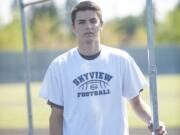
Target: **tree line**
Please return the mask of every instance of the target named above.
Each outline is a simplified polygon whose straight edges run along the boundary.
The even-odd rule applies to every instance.
[[[72,47],[76,45],[75,35],[71,30],[71,24],[67,18],[70,18],[69,14],[65,12],[65,8],[57,8],[53,1],[49,3],[42,5],[32,7],[28,9],[28,13],[26,14],[27,18],[28,30],[28,38],[29,48],[33,50],[44,49],[44,50],[48,49],[67,49]],[[145,47],[147,43],[146,30],[146,14],[145,8],[141,15],[137,16],[127,16],[123,18],[114,18],[105,22],[104,23],[103,30],[101,34],[101,38],[102,42],[111,46],[118,47]],[[156,20],[156,15],[154,18],[154,23],[155,45],[171,45],[173,44],[180,45],[180,1],[171,12],[170,11],[163,21],[160,22]],[[12,6],[12,13],[13,19],[9,24],[5,25],[0,25],[0,50],[8,50],[21,51],[23,46],[22,43],[22,39],[21,24],[19,12],[19,8],[16,1]]]

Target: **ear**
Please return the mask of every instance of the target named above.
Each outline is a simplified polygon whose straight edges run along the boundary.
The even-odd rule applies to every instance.
[[[73,24],[72,27],[71,27],[73,32],[76,33],[75,28],[75,26]]]

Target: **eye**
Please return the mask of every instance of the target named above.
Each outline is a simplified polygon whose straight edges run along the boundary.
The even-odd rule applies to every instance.
[[[86,22],[84,20],[80,20],[79,23],[80,24],[84,24]]]
[[[98,22],[97,21],[96,19],[91,19],[90,22],[94,24]]]

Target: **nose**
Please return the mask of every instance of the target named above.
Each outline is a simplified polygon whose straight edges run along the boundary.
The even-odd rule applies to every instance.
[[[87,22],[86,25],[87,30],[88,29],[92,28],[92,26],[90,22]]]

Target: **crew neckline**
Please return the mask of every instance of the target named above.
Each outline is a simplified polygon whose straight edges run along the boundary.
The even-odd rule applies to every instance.
[[[94,60],[95,59],[100,55],[101,51],[101,50],[96,53],[97,54],[89,55],[85,55],[81,54],[78,50],[78,52],[82,58],[86,59],[87,60]]]
[[[99,55],[95,58],[91,60],[88,60],[82,57],[79,52],[78,49],[78,47],[76,47],[75,55],[76,55],[78,59],[82,62],[89,62],[87,63],[92,62],[90,63],[94,62],[93,63],[99,60],[102,55],[103,55],[104,51],[103,52],[104,48],[103,50],[104,46],[102,44],[101,46],[101,50]]]

